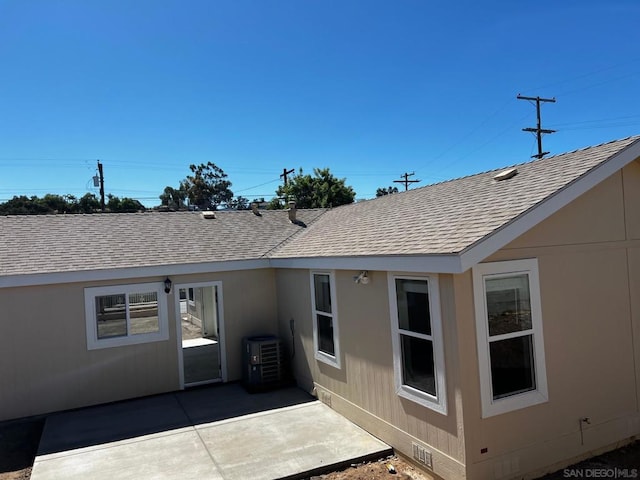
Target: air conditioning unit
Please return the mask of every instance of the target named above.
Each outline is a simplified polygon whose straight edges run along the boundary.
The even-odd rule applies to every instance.
[[[288,380],[288,375],[286,371],[286,358],[281,340],[277,336],[266,335],[262,336],[243,337],[243,383],[246,389],[250,391],[264,390],[283,386]]]

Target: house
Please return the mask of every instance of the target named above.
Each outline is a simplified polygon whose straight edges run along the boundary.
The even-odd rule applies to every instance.
[[[533,477],[627,442],[640,433],[640,137],[634,137],[329,210],[33,216],[0,217],[0,420],[175,390],[211,381],[234,381],[242,378],[241,339],[247,336],[275,332],[287,345],[296,382],[331,407],[444,479],[497,479]],[[216,357],[202,368],[192,359]]]

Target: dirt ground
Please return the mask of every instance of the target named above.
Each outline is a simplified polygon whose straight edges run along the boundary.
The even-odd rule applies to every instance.
[[[558,480],[566,478],[640,478],[640,440],[631,444],[549,474],[539,478],[538,480]],[[401,480],[427,480],[432,478],[424,474],[410,462],[405,461],[400,457],[396,455],[385,459],[353,466],[344,470],[314,477],[309,480]],[[396,473],[389,473],[388,465],[392,465]]]
[[[44,419],[30,419],[26,420],[0,423],[0,480],[29,480],[44,423]],[[617,469],[619,478],[640,478],[640,470],[634,470],[640,468],[640,440],[629,445],[572,466],[541,478],[540,480],[557,480],[570,477],[576,478],[582,471],[582,477],[587,478],[610,469]],[[312,477],[311,480],[426,480],[430,479],[411,463],[395,455],[384,459],[355,465],[342,470]]]
[[[44,424],[44,419],[9,422],[0,423],[0,480],[29,480],[32,468]]]
[[[384,479],[389,480],[428,480],[429,478],[421,473],[417,468],[396,455],[376,461],[368,462],[352,466],[343,470],[313,477],[309,480],[380,480]]]

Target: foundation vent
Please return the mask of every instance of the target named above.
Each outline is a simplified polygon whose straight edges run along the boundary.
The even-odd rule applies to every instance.
[[[422,446],[416,443],[412,443],[413,451],[413,459],[426,466],[432,469],[432,453]]]
[[[514,456],[506,459],[498,460],[494,463],[494,478],[497,479],[508,478],[512,478],[519,473],[520,469],[519,462],[519,457]]]

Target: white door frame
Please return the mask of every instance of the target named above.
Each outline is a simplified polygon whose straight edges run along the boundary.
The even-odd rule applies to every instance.
[[[179,384],[181,390],[185,388],[184,377],[184,367],[182,341],[181,314],[180,309],[180,300],[179,293],[181,289],[197,288],[204,287],[217,287],[218,297],[217,301],[218,317],[218,336],[221,373],[221,382],[227,382],[227,370],[225,332],[224,311],[222,281],[211,281],[209,282],[200,282],[175,284],[173,288],[174,290],[177,339],[179,378]]]

